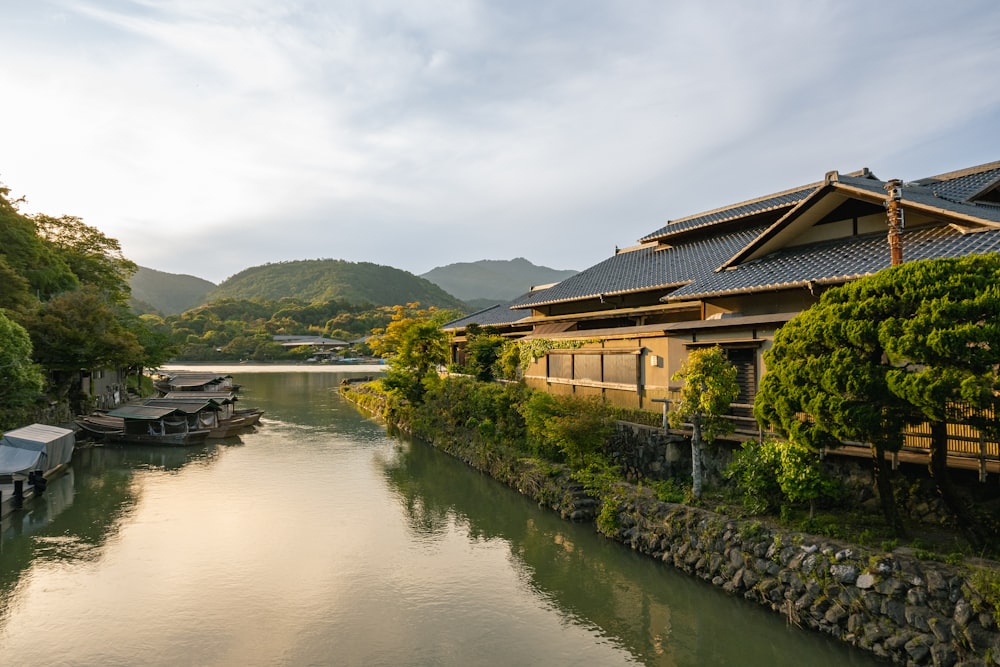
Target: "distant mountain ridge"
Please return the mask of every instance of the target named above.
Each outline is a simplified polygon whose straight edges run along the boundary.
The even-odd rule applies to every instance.
[[[514,299],[534,286],[558,282],[576,273],[572,270],[558,270],[535,265],[522,257],[511,260],[485,260],[441,266],[420,276],[396,268],[370,263],[328,259],[278,262],[245,269],[218,285],[194,276],[168,273],[141,266],[131,280],[133,310],[138,313],[157,313],[165,316],[178,314],[210,302],[226,298],[271,301],[292,298],[311,303],[339,299],[390,306],[418,301],[423,305],[472,311]]]
[[[217,286],[209,281],[189,275],[168,273],[140,266],[130,281],[133,303],[132,307],[135,312],[146,313],[153,311],[163,315],[176,315],[203,304],[206,297]]]
[[[509,260],[481,260],[476,262],[456,263],[435,268],[420,276],[438,285],[446,291],[471,305],[489,305],[511,300],[529,291],[531,287],[558,282],[576,274],[577,270],[559,270],[535,265],[522,257]]]
[[[466,304],[430,281],[400,269],[368,262],[352,262],[344,260],[323,259],[291,261],[267,264],[246,269],[227,279],[207,295],[207,302],[225,298],[242,299],[257,299],[275,301],[284,298],[299,299],[309,303],[330,301],[340,299],[355,303],[365,302],[388,306],[417,302],[426,307],[430,306],[467,310]]]

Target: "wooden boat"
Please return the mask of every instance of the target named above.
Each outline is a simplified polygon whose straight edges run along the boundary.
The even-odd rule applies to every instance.
[[[231,392],[238,391],[240,386],[234,383],[231,375],[208,372],[199,372],[180,371],[168,373],[159,373],[152,376],[154,388],[164,395],[170,392],[189,392],[193,393],[226,391]]]
[[[125,405],[104,414],[95,414],[78,417],[75,421],[84,431],[95,439],[108,443],[135,443],[180,446],[203,444],[208,437],[210,428],[192,428],[186,415],[175,407],[163,406]]]
[[[234,417],[242,418],[246,420],[246,426],[254,426],[258,425],[264,412],[262,409],[256,408],[236,408],[233,413]]]
[[[188,414],[194,428],[210,428],[209,438],[223,438],[235,435],[259,421],[259,414],[254,421],[250,413],[236,415],[234,409],[236,398],[235,392],[178,392],[168,392],[164,397],[145,400],[144,405],[174,406]]]

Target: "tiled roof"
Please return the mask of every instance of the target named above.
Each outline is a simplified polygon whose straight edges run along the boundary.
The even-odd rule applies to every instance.
[[[972,203],[966,203],[954,201],[935,195],[931,187],[912,184],[905,184],[902,189],[902,203],[904,210],[908,202],[928,207],[996,222],[1000,222],[1000,206]],[[883,198],[885,195],[884,182],[875,180],[841,176],[838,181],[852,187],[869,191]]]
[[[697,281],[679,289],[663,299],[668,302],[802,286],[811,281],[817,284],[836,284],[874,273],[890,266],[890,253],[885,233],[877,233],[831,241],[825,243],[787,248],[728,270],[701,276]],[[1000,252],[1000,229],[963,234],[950,226],[935,226],[902,231],[903,258],[907,261]]]
[[[667,290],[697,279],[701,276],[712,273],[718,266],[757,236],[765,228],[761,225],[667,247],[659,247],[653,244],[633,250],[624,251],[543,291],[530,294],[512,304],[511,308],[521,308],[657,289]]]
[[[804,199],[817,188],[819,184],[815,184],[797,189],[776,194],[718,209],[679,220],[671,221],[665,226],[639,240],[643,243],[656,240],[662,240],[678,233],[779,209],[792,207]]]
[[[960,171],[931,177],[919,180],[914,183],[928,188],[936,196],[959,202],[968,202],[969,198],[979,193],[987,187],[1000,181],[1000,161]]]
[[[509,325],[527,316],[523,312],[511,311],[509,302],[492,306],[444,324],[442,328],[446,330],[466,328],[469,324],[475,324],[482,327]]]

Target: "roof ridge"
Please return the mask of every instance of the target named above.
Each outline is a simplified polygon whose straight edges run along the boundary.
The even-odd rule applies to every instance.
[[[925,177],[912,182],[923,185],[929,182],[937,182],[945,180],[949,180],[996,169],[1000,169],[1000,160],[982,164],[936,175]]]
[[[815,189],[823,185],[827,181],[823,180],[808,184],[793,187],[743,201],[733,203],[673,220],[668,220],[665,227],[672,225],[736,208],[750,205],[808,189]],[[873,177],[874,175],[867,167],[844,174],[842,176],[863,177]]]

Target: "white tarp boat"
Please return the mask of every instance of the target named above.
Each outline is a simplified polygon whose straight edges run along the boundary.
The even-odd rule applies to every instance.
[[[5,432],[0,440],[0,475],[25,475],[38,470],[47,472],[71,461],[75,445],[75,432],[69,429],[37,423]]]

